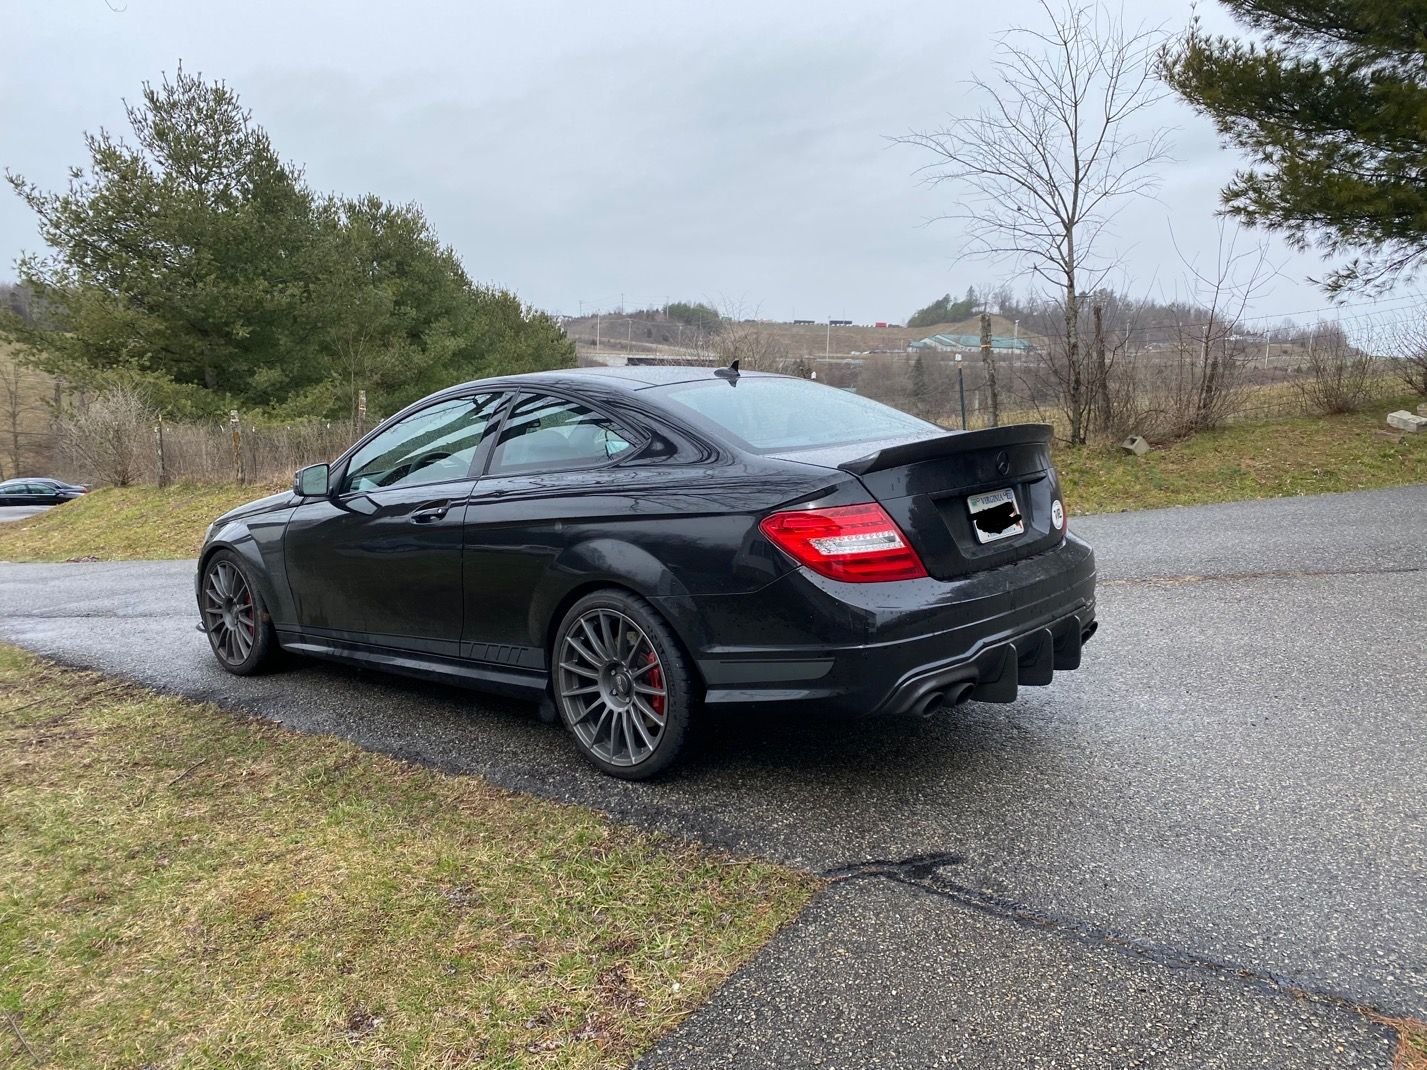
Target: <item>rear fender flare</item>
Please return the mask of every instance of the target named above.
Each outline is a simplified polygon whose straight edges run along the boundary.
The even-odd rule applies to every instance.
[[[544,653],[571,596],[602,587],[619,587],[630,591],[652,602],[692,656],[707,644],[696,604],[684,585],[661,561],[645,549],[619,539],[595,538],[567,547],[558,554],[533,594],[528,622],[529,633]]]

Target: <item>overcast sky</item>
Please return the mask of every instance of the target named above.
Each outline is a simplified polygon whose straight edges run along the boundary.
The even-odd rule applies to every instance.
[[[537,306],[564,313],[694,298],[764,316],[897,321],[943,292],[999,281],[1006,270],[959,258],[957,226],[927,221],[955,209],[955,189],[926,187],[913,172],[927,159],[887,137],[936,125],[967,106],[966,77],[987,62],[995,33],[1039,17],[1030,0],[835,3],[829,0],[559,2],[244,0],[45,0],[9,0],[0,19],[0,164],[48,188],[62,185],[69,165],[84,163],[82,131],[124,128],[122,99],[178,64],[230,82],[286,158],[302,164],[318,189],[418,202],[476,279],[509,287]],[[1169,232],[1187,254],[1211,257],[1217,190],[1236,164],[1205,122],[1169,99],[1155,109],[1152,122],[1176,128],[1158,199],[1125,209],[1112,240],[1125,265],[1118,284],[1132,294],[1173,295],[1183,274]],[[1284,274],[1256,304],[1257,314],[1278,316],[1328,304],[1306,278],[1321,262],[1274,247]],[[8,189],[0,190],[0,278],[12,277],[15,256],[39,243],[28,211]],[[1127,20],[1182,28],[1190,13],[1182,0],[1124,0]]]

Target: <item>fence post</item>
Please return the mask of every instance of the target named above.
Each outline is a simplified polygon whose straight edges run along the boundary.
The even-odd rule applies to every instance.
[[[1103,320],[1104,306],[1098,298],[1092,306],[1093,324],[1092,372],[1093,378],[1090,409],[1093,414],[1092,424],[1095,430],[1104,433],[1109,431],[1112,420],[1112,409],[1109,391],[1108,368]]]
[[[241,431],[238,409],[230,410],[230,419],[233,471],[235,480],[240,486],[246,482],[241,447]]]
[[[958,352],[955,357],[958,385],[960,415],[961,419],[960,425],[962,430],[967,430],[967,411],[964,378],[964,367],[961,356]]]
[[[365,388],[358,391],[357,406],[357,433],[355,437],[360,438],[365,432],[367,412],[367,400]]]
[[[992,350],[991,322],[989,313],[982,312],[981,317],[981,332],[980,343],[982,359],[990,395],[991,427],[999,426],[999,395],[995,363]]]
[[[166,487],[168,482],[166,473],[163,417],[160,412],[157,418],[157,422],[154,428],[156,439],[157,465],[157,483],[160,488]]]

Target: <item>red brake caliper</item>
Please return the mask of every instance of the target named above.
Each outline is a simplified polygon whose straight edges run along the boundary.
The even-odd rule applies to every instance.
[[[646,664],[655,666],[646,675],[651,687],[662,691],[664,687],[661,669],[657,666],[657,657],[652,650],[647,653],[645,661]],[[665,695],[649,695],[649,704],[656,713],[662,716],[665,711]]]

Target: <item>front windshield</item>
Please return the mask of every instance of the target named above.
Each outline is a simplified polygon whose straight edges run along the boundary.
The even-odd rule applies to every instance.
[[[703,380],[675,385],[659,390],[676,408],[683,407],[752,450],[767,452],[818,448],[882,439],[925,436],[944,433],[944,429],[886,405],[840,389],[797,378],[745,376],[736,380]]]

